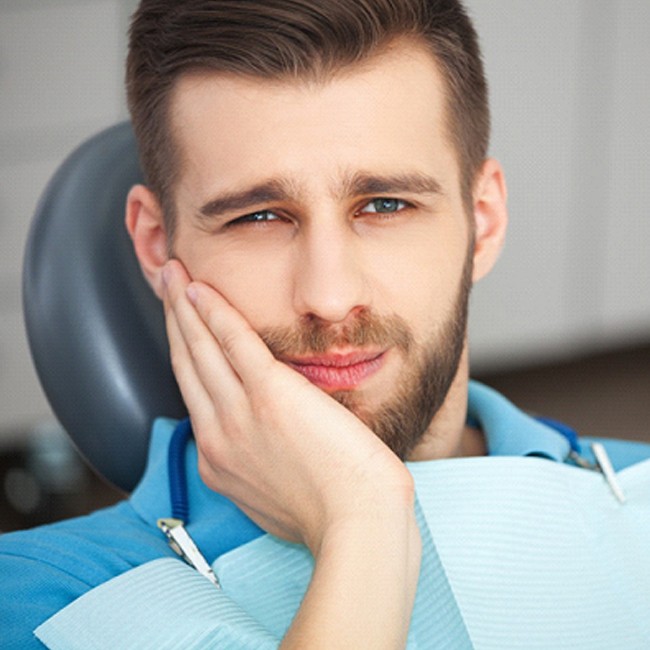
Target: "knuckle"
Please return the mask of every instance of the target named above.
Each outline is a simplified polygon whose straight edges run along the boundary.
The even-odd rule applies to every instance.
[[[221,347],[225,355],[230,358],[233,358],[236,354],[238,346],[238,337],[236,333],[232,332],[225,332],[220,334],[218,339]]]
[[[203,482],[211,489],[216,489],[217,487],[214,473],[212,464],[208,462],[207,458],[203,455],[199,453],[198,460],[198,473]]]
[[[205,484],[212,489],[216,489],[219,485],[218,477],[220,472],[224,466],[224,459],[222,454],[216,445],[197,440],[198,458],[197,463],[197,467],[199,475]]]
[[[196,309],[201,320],[211,329],[214,323],[218,321],[215,315],[215,308],[213,304],[209,301],[201,300],[195,304],[195,309]]]
[[[187,348],[190,356],[194,362],[201,360],[204,356],[206,352],[206,341],[201,338],[195,338],[187,341]]]

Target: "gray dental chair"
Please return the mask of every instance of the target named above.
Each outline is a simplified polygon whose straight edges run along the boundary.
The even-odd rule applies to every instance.
[[[145,465],[151,422],[158,416],[183,417],[187,414],[170,367],[162,308],[142,276],[124,225],[125,198],[130,187],[142,179],[133,135],[128,122],[107,129],[80,146],[61,166],[44,192],[34,218],[27,245],[23,273],[23,302],[29,342],[36,369],[51,406],[78,449],[98,472],[121,490],[131,491],[141,477]]]

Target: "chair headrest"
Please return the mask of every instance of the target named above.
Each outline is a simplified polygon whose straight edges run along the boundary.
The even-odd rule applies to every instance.
[[[29,342],[36,369],[51,407],[79,450],[101,475],[123,490],[131,491],[144,471],[151,423],[158,416],[183,417],[187,414],[171,370],[162,307],[142,276],[124,225],[125,198],[131,186],[142,181],[134,137],[129,123],[123,123],[99,133],[76,149],[57,171],[42,196],[32,224],[25,253],[23,276],[23,305]]]

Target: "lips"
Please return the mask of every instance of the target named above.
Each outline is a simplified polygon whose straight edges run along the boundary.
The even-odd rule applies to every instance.
[[[326,391],[330,392],[355,389],[364,381],[380,369],[383,364],[385,352],[366,352],[358,351],[353,353],[338,354],[334,353],[294,359],[282,359],[285,363],[307,378],[311,382]]]

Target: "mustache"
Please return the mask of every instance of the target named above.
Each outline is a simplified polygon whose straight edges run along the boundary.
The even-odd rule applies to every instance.
[[[333,348],[353,347],[358,348],[376,346],[384,348],[396,347],[407,353],[413,345],[414,337],[406,322],[399,315],[378,316],[363,308],[353,319],[343,324],[332,324],[315,317],[306,317],[298,326],[285,328],[270,328],[260,331],[259,335],[276,358],[299,355],[322,354]]]

